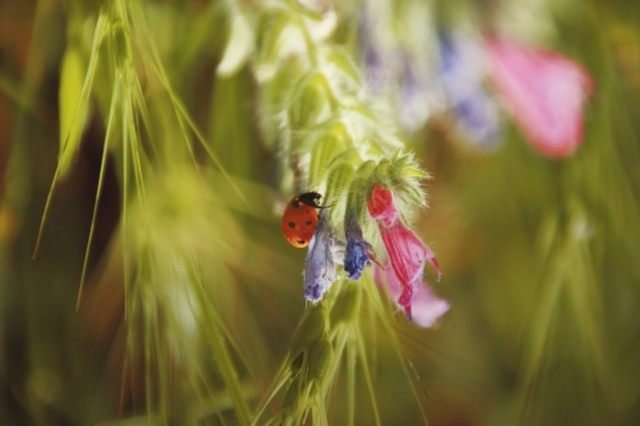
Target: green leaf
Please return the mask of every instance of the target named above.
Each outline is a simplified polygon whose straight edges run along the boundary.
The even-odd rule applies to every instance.
[[[259,28],[259,44],[255,61],[256,63],[256,77],[259,82],[265,82],[273,78],[277,72],[279,63],[288,56],[304,51],[304,43],[299,29],[295,24],[289,12],[283,9],[277,8],[266,13],[261,17]]]
[[[374,162],[370,160],[362,164],[356,171],[356,175],[351,184],[348,191],[348,197],[346,211],[346,215],[354,214],[356,219],[359,221],[363,221],[363,215],[372,184],[372,176],[376,166]],[[345,222],[346,224],[348,219],[345,215]]]
[[[90,97],[96,73],[100,47],[106,33],[108,25],[108,18],[101,13],[96,23],[88,65],[85,66],[83,58],[79,48],[74,44],[69,44],[62,60],[59,94],[58,98],[59,106],[60,148],[58,162],[57,177],[63,177],[69,169],[74,156],[78,148],[88,115]]]
[[[293,130],[302,130],[310,127],[328,119],[333,111],[333,95],[326,78],[323,74],[317,72],[313,72],[304,77],[297,87],[293,95],[293,99],[289,109],[289,117],[290,125]]]
[[[321,339],[312,346],[309,352],[308,360],[309,364],[309,379],[314,380],[321,380],[325,377],[332,362],[334,353],[331,344],[325,335],[322,339]]]
[[[342,287],[342,291],[337,298],[330,312],[330,318],[332,327],[339,325],[341,323],[350,324],[355,321],[360,310],[360,290],[357,283],[346,280],[340,283]]]
[[[327,75],[330,82],[331,88],[337,96],[348,96],[357,97],[358,92],[361,88],[362,82],[358,70],[348,54],[344,49],[332,47],[321,50],[321,61],[323,72]]]
[[[322,179],[326,176],[331,161],[346,150],[349,146],[351,142],[351,138],[347,130],[343,124],[338,123],[326,130],[322,131],[322,133],[316,140],[313,146],[311,160],[309,176],[309,188],[317,188]]]
[[[230,2],[231,11],[229,37],[222,59],[217,68],[217,74],[222,77],[230,76],[236,73],[247,61],[254,49],[254,42],[255,36],[252,24],[248,15],[234,2]]]
[[[85,77],[85,65],[80,51],[74,46],[69,46],[63,56],[58,100],[59,104],[60,150],[58,162],[59,176],[64,176],[69,169],[75,154],[78,149],[88,114],[88,102],[82,102],[82,88]]]
[[[320,339],[322,335],[326,333],[328,325],[326,319],[322,306],[317,305],[308,309],[307,313],[299,328],[296,332],[291,345],[290,353],[296,355],[307,350],[309,346]]]

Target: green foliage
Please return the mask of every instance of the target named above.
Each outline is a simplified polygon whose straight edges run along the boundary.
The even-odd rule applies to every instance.
[[[88,96],[85,101],[81,103],[82,93],[82,85],[85,69],[79,49],[69,46],[66,51],[62,61],[61,78],[59,96],[60,122],[60,156],[59,163],[60,175],[65,175],[69,168],[72,160],[79,146],[80,140],[88,114]]]
[[[640,228],[639,119],[640,32],[631,18],[638,8],[627,2],[538,2],[528,10],[517,2],[500,2],[502,10],[475,2],[368,1],[389,12],[384,43],[403,45],[409,55],[428,55],[427,41],[418,39],[440,25],[484,25],[507,16],[546,16],[539,26],[506,24],[527,40],[539,40],[573,57],[594,74],[598,89],[586,114],[585,142],[574,157],[555,162],[537,155],[512,127],[507,129],[503,148],[489,155],[473,153],[452,141],[446,117],[411,136],[398,131],[394,100],[369,96],[356,42],[362,2],[277,1],[163,2],[116,0],[93,2],[40,0],[23,18],[15,1],[0,5],[0,73],[0,158],[6,159],[0,217],[0,414],[6,422],[18,424],[427,424],[633,424],[639,419],[638,314]],[[337,280],[320,304],[304,306],[301,271],[303,258],[279,236],[279,206],[299,191],[320,191],[334,237],[342,241],[347,222],[355,217],[377,254],[384,248],[366,208],[368,193],[375,182],[393,188],[400,214],[435,245],[444,271],[443,288],[453,310],[436,331],[417,330],[390,306],[368,267],[360,281],[349,281],[340,265]],[[427,183],[432,209],[424,216]]]

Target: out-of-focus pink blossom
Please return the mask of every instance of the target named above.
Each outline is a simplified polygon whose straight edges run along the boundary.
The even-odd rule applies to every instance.
[[[432,251],[412,230],[408,229],[400,219],[394,203],[393,194],[389,189],[381,185],[374,185],[370,194],[368,204],[369,214],[378,221],[379,230],[387,252],[393,274],[395,289],[392,293],[398,305],[402,307],[409,318],[413,317],[412,308],[418,296],[423,297],[430,292],[425,293],[422,277],[426,260],[440,274],[439,266]],[[392,280],[388,279],[390,285]]]
[[[520,128],[533,146],[542,154],[554,158],[566,157],[574,153],[582,142],[583,128],[583,104],[593,90],[593,83],[589,74],[575,62],[557,53],[538,50],[509,40],[492,39],[487,41],[487,48],[489,55],[489,70],[491,81]]]

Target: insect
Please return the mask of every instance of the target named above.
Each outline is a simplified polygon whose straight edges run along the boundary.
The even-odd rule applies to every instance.
[[[281,230],[286,240],[292,245],[297,248],[303,248],[308,245],[316,230],[318,219],[318,214],[317,209],[328,207],[326,206],[320,206],[319,201],[322,196],[318,193],[314,192],[306,192],[293,197],[286,207],[282,217],[281,226]]]

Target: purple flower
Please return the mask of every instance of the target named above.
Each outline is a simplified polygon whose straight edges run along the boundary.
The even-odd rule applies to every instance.
[[[394,103],[398,121],[400,125],[405,131],[414,132],[423,127],[432,109],[436,106],[437,96],[433,82],[433,70],[427,53],[421,54],[413,49],[410,42],[400,40],[394,35],[394,31],[389,24],[387,16],[375,7],[363,7],[359,21],[359,44],[365,72],[368,91],[375,95],[390,96]],[[419,51],[426,47],[422,41],[427,42],[429,40],[421,40]],[[420,34],[426,36],[423,32],[419,30]]]
[[[384,91],[389,84],[392,75],[392,71],[388,66],[388,52],[382,48],[376,29],[376,23],[374,17],[369,8],[364,7],[360,15],[358,34],[365,67],[365,76],[368,88],[374,93],[380,93]]]
[[[351,280],[355,280],[359,279],[365,267],[374,259],[373,250],[370,244],[363,239],[362,231],[355,216],[350,214],[348,217],[346,225],[346,237],[347,241],[344,262],[344,268],[348,276]]]
[[[320,301],[336,279],[337,274],[333,251],[336,243],[329,223],[326,214],[326,210],[320,213],[315,233],[310,243],[308,252],[306,257],[304,275],[305,297],[309,302],[316,303]]]
[[[501,139],[502,128],[499,107],[494,98],[490,96],[484,85],[487,77],[486,60],[482,45],[469,38],[441,33],[439,37],[440,57],[440,70],[443,90],[455,115],[457,128],[465,140],[481,148],[491,148],[496,146]]]
[[[430,112],[430,95],[426,72],[420,72],[417,68],[416,60],[412,58],[410,52],[400,52],[399,57],[402,63],[402,79],[397,101],[398,101],[399,118],[400,124],[404,130],[412,132],[419,130],[424,124]]]

